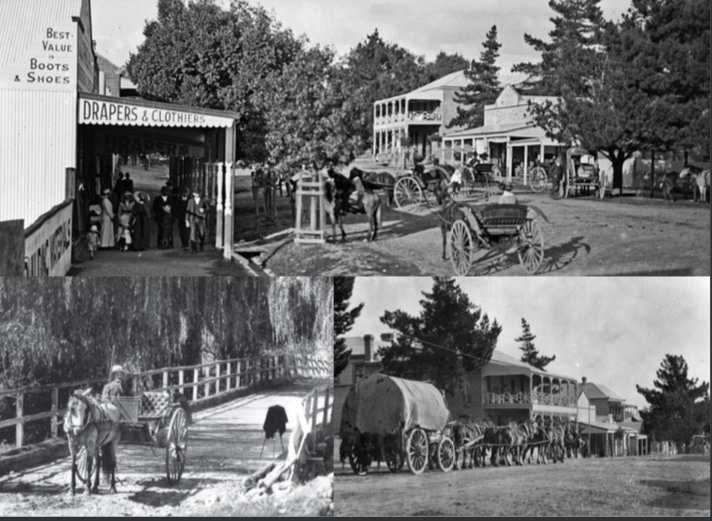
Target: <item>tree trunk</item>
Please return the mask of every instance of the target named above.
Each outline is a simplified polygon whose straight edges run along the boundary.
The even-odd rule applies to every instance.
[[[610,151],[608,155],[612,165],[613,171],[612,189],[619,188],[619,195],[623,195],[623,165],[627,157],[625,153],[616,151]]]

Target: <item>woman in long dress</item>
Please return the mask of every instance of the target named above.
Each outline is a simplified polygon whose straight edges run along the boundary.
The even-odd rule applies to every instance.
[[[132,243],[131,230],[131,221],[133,213],[133,209],[136,204],[132,193],[126,191],[119,206],[119,229],[117,233],[117,238],[121,251],[126,251],[131,248]]]
[[[115,216],[112,203],[108,196],[111,190],[107,189],[103,190],[101,200],[101,215],[100,219],[101,223],[100,242],[100,248],[111,248],[115,247],[115,239],[114,220]]]
[[[150,248],[150,215],[146,201],[146,195],[137,193],[133,195],[137,203],[133,207],[131,223],[133,231],[133,247],[134,251],[144,251]]]

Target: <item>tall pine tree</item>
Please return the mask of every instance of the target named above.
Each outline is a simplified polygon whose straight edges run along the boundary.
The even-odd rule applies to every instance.
[[[523,335],[514,340],[521,343],[520,348],[523,352],[523,353],[520,359],[521,361],[538,368],[543,369],[550,363],[555,360],[556,356],[549,357],[545,356],[539,356],[539,352],[535,347],[533,342],[536,336],[532,334],[529,323],[522,317],[522,323]]]
[[[473,60],[470,67],[464,73],[469,82],[466,86],[454,94],[454,101],[460,105],[457,109],[457,116],[448,124],[448,128],[458,127],[475,128],[484,125],[484,105],[493,103],[499,94],[501,87],[498,77],[500,68],[496,63],[501,45],[497,39],[497,28],[495,24],[486,35],[486,40],[482,44],[484,48],[479,61]]]
[[[360,314],[365,303],[362,303],[349,310],[351,296],[355,279],[350,277],[336,277],[333,279],[334,287],[334,377],[338,376],[347,366],[351,354],[351,350],[346,349],[346,344],[343,335],[351,329],[356,319]]]
[[[710,420],[710,412],[709,407],[699,407],[705,401],[709,405],[709,383],[705,382],[698,384],[698,379],[688,378],[688,365],[682,356],[667,354],[661,364],[660,369],[656,372],[657,378],[654,382],[654,389],[642,388],[636,384],[636,389],[646,400],[651,406],[640,412],[647,432],[653,435],[656,440],[665,440],[672,441],[678,444],[689,444],[693,435],[702,432]]]
[[[389,346],[380,348],[379,352],[386,373],[415,380],[431,380],[439,387],[454,395],[461,383],[464,374],[486,364],[490,360],[502,327],[495,320],[491,323],[480,307],[471,302],[468,296],[452,278],[435,278],[431,293],[423,293],[424,297],[420,302],[422,310],[418,316],[412,316],[401,310],[386,311],[380,320],[397,333]]]

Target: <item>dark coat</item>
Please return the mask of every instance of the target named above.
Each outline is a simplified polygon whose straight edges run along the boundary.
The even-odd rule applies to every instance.
[[[137,251],[146,250],[150,248],[150,214],[145,205],[137,202],[134,206],[131,219],[133,232],[133,248]]]
[[[263,427],[266,439],[270,439],[274,437],[275,433],[279,431],[280,437],[286,430],[286,424],[288,421],[285,409],[281,406],[275,405],[268,409],[265,421]]]

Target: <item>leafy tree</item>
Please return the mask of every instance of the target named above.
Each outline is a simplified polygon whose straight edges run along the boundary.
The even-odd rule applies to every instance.
[[[349,310],[351,296],[355,279],[347,277],[336,277],[333,279],[334,289],[334,375],[337,376],[343,371],[348,364],[349,358],[351,354],[351,350],[347,350],[345,340],[342,336],[352,328],[353,324],[360,314],[363,308],[364,304],[362,303]]]
[[[132,54],[126,67],[141,96],[148,99],[232,111],[239,114],[238,127],[239,149],[241,156],[256,159],[264,157],[265,111],[270,105],[274,75],[294,59],[303,44],[277,22],[261,7],[254,7],[243,0],[234,0],[227,12],[208,0],[200,0],[186,4],[180,0],[158,0],[158,19],[147,23],[144,29],[145,39],[136,54]]]
[[[465,87],[455,93],[454,100],[458,104],[456,117],[448,124],[448,128],[457,127],[475,128],[484,124],[484,105],[493,103],[499,94],[501,87],[498,77],[500,67],[496,63],[501,45],[497,40],[497,28],[495,24],[486,35],[486,39],[483,43],[484,48],[479,61],[473,60],[470,67],[465,70],[465,75],[469,82]]]
[[[384,41],[376,29],[372,34],[368,35],[364,41],[357,44],[342,61],[344,88],[347,92],[351,92],[350,101],[353,106],[353,112],[357,120],[356,131],[367,149],[372,145],[373,114],[373,103],[378,100],[388,98],[409,92],[423,84],[425,64],[423,57],[417,57],[402,47]]]
[[[427,63],[425,67],[425,74],[423,83],[426,84],[441,78],[449,74],[470,68],[470,61],[459,54],[450,54],[440,51],[436,57],[435,61],[431,63]]]
[[[709,161],[710,149],[710,116],[709,112],[710,84],[709,64],[710,60],[710,3],[705,0],[687,0],[683,2],[668,0],[634,0],[622,23],[622,32],[634,34],[637,44],[632,59],[637,59],[643,72],[638,80],[640,89],[651,99],[656,100],[667,109],[656,121],[656,130],[650,142],[651,147],[666,149],[678,148],[699,150]]]
[[[523,331],[522,335],[514,340],[517,342],[521,342],[520,349],[523,353],[520,359],[521,361],[538,368],[543,369],[550,363],[555,360],[556,356],[549,357],[545,356],[539,356],[539,352],[535,347],[533,341],[536,337],[536,336],[532,334],[529,323],[522,317],[522,325]]]
[[[652,434],[658,440],[669,440],[680,444],[684,443],[689,444],[692,436],[703,430],[710,420],[709,399],[709,383],[703,382],[698,385],[698,378],[688,379],[688,365],[682,356],[667,354],[661,364],[660,369],[656,372],[657,378],[654,382],[654,389],[643,388],[637,385],[636,389],[646,400],[651,406],[640,413],[645,424],[647,432]],[[707,407],[700,406],[707,402]]]
[[[287,168],[298,169],[301,165],[312,163],[323,164],[327,161],[345,164],[350,162],[363,148],[363,144],[353,124],[353,119],[349,113],[351,105],[349,95],[344,88],[341,74],[337,67],[332,65],[334,54],[331,50],[316,47],[300,52],[290,64],[286,65],[275,81],[276,88],[272,101],[272,110],[268,111],[267,121],[269,129],[266,140],[271,159],[277,164]]]
[[[462,383],[464,374],[486,364],[490,359],[502,328],[495,320],[491,323],[480,307],[475,305],[452,278],[435,278],[431,293],[423,293],[424,299],[420,301],[422,309],[418,316],[412,316],[402,310],[388,311],[381,317],[381,321],[397,333],[390,345],[379,349],[385,372],[392,375],[418,380],[431,380],[440,388],[453,395]]]

